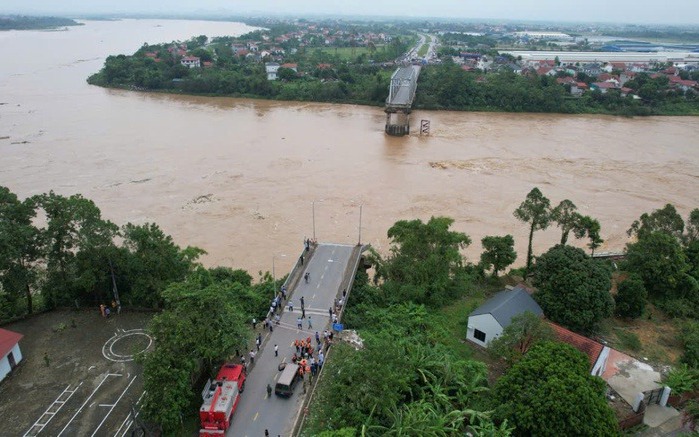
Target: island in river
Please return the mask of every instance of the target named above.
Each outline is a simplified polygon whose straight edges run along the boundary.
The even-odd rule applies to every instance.
[[[62,28],[68,26],[76,26],[83,25],[70,18],[58,17],[35,16],[13,15],[0,15],[0,31],[7,30],[31,30],[54,29]]]
[[[289,101],[309,101],[382,106],[388,94],[389,82],[397,61],[410,61],[404,53],[420,53],[425,47],[422,43],[410,50],[417,40],[414,29],[369,23],[310,22],[277,24],[236,37],[219,37],[210,39],[203,35],[184,41],[144,45],[131,55],[108,56],[101,70],[87,79],[90,84],[107,87],[186,94],[258,98]],[[420,75],[414,106],[419,109],[549,113],[583,113],[625,115],[699,115],[699,72],[659,62],[629,65],[622,62],[609,62],[598,65],[562,65],[559,60],[549,60],[551,65],[535,64],[490,50],[464,54],[456,49],[459,39],[447,32],[441,37],[446,43],[427,60]],[[437,38],[423,34],[424,38]]]

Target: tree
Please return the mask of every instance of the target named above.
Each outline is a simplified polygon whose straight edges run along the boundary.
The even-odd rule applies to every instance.
[[[600,235],[601,227],[599,221],[588,216],[581,216],[579,219],[579,227],[573,231],[577,239],[578,238],[583,238],[586,234],[590,241],[587,246],[591,249],[591,254],[594,255],[594,251],[601,246],[604,241]]]
[[[635,236],[639,241],[654,232],[662,232],[672,236],[679,240],[682,239],[684,228],[684,222],[682,218],[676,210],[674,206],[670,204],[666,204],[664,208],[655,210],[650,214],[645,213],[637,220],[633,223],[627,233],[630,236]]]
[[[471,241],[466,234],[449,230],[454,220],[446,217],[432,217],[426,224],[419,220],[396,222],[388,231],[388,236],[391,240],[391,255],[385,260],[375,256],[374,261],[376,272],[375,280],[384,280],[383,286],[385,294],[391,299],[398,302],[410,301],[432,305],[442,305],[459,294],[463,290],[465,275],[462,256],[460,250],[468,246]]]
[[[548,318],[578,332],[592,332],[601,320],[612,315],[614,302],[609,292],[611,288],[611,269],[606,263],[589,258],[582,249],[561,245],[557,245],[538,258],[534,267],[534,284],[538,289],[534,296]]]
[[[684,349],[683,355],[681,356],[680,361],[694,369],[699,368],[699,323],[695,321],[690,321],[683,328],[680,336]]]
[[[615,311],[618,316],[629,318],[638,318],[643,314],[648,293],[645,288],[642,280],[636,276],[631,276],[619,284],[617,293],[615,297]]]
[[[514,249],[514,239],[512,235],[500,236],[486,236],[481,241],[484,250],[481,256],[481,264],[484,269],[493,269],[493,276],[497,277],[499,271],[503,270],[510,265],[516,260],[517,255]]]
[[[512,318],[510,325],[506,326],[500,336],[494,339],[489,343],[488,348],[491,353],[497,357],[503,357],[508,364],[511,365],[527,353],[531,347],[540,342],[554,339],[554,334],[553,329],[539,316],[531,312],[527,311]]]
[[[665,299],[671,297],[678,297],[681,285],[686,283],[686,278],[690,269],[686,256],[677,238],[663,231],[655,231],[645,234],[635,243],[627,245],[626,269],[631,272],[637,274],[642,280],[649,294],[653,298]]]
[[[498,406],[496,410],[498,416],[509,421],[515,428],[514,435],[561,436],[567,435],[586,436],[618,436],[618,425],[615,417],[605,398],[605,382],[600,378],[589,374],[589,361],[585,355],[566,344],[550,342],[543,342],[536,345],[498,380],[495,386],[495,400]]]
[[[532,259],[532,245],[533,235],[536,230],[544,230],[549,226],[551,218],[550,201],[543,195],[539,189],[535,187],[528,194],[526,198],[514,212],[514,216],[519,220],[530,224],[530,231],[529,236],[526,269],[526,275],[530,271]]]
[[[139,225],[128,223],[122,229],[124,245],[128,250],[129,254],[125,273],[129,280],[130,292],[130,299],[134,304],[157,307],[162,305],[162,292],[171,283],[184,280],[189,273],[194,269],[198,257],[205,252],[199,248],[189,247],[183,250],[175,244],[171,236],[165,234],[156,224],[150,223]]]
[[[237,288],[244,285],[227,281],[212,283],[207,272],[202,270],[202,276],[194,274],[187,281],[171,284],[163,293],[166,309],[152,319],[148,329],[156,339],[155,349],[140,358],[144,365],[144,386],[143,411],[148,419],[161,424],[170,434],[181,420],[181,414],[191,408],[191,403],[194,398],[193,384],[200,378],[202,362],[204,373],[211,374],[216,365],[229,357],[234,349],[244,347],[248,333],[244,315],[235,304]]]
[[[284,67],[280,67],[277,72],[277,75],[278,79],[285,81],[291,81],[297,78],[297,74],[293,69]]]
[[[684,240],[686,245],[699,241],[699,208],[695,208],[691,212],[687,223],[685,236]]]
[[[566,244],[570,232],[581,228],[580,219],[583,217],[577,212],[577,208],[573,202],[567,199],[565,199],[558,204],[551,212],[551,219],[561,228],[562,234],[560,244]]]
[[[6,291],[14,300],[23,294],[26,299],[27,311],[30,315],[33,311],[32,289],[37,277],[36,262],[40,255],[39,244],[39,232],[32,222],[36,214],[35,207],[30,200],[21,201],[6,187],[0,186],[0,288]]]
[[[51,192],[31,198],[44,212],[47,226],[41,230],[40,236],[46,260],[47,279],[42,291],[48,306],[52,307],[60,303],[73,303],[78,289],[89,289],[94,287],[94,276],[92,283],[82,274],[86,268],[85,263],[79,270],[77,260],[81,252],[94,254],[114,247],[113,239],[117,233],[119,227],[108,221],[102,219],[100,209],[91,201],[78,194],[66,197]],[[97,266],[93,264],[87,266],[89,270],[109,267],[107,266]],[[94,257],[83,257],[88,261]]]

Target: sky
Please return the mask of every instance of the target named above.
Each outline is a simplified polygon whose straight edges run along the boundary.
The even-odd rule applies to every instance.
[[[47,14],[63,15],[105,13],[139,13],[174,14],[214,12],[224,14],[234,14],[269,13],[303,15],[316,14],[382,16],[439,17],[478,19],[486,19],[585,22],[682,24],[699,25],[699,0],[676,0],[667,3],[654,0],[586,0],[582,1],[562,0],[402,0],[193,0],[1,0],[0,13]]]

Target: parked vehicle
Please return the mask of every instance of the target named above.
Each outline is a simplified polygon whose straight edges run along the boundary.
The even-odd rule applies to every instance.
[[[245,386],[246,375],[244,366],[238,364],[226,363],[221,367],[215,381],[209,380],[202,394],[203,402],[199,412],[201,424],[200,437],[220,437],[225,435],[226,431],[230,426],[231,421]]]
[[[275,386],[275,395],[283,397],[290,397],[293,393],[294,387],[301,377],[299,373],[299,365],[291,363],[287,363],[282,372]]]

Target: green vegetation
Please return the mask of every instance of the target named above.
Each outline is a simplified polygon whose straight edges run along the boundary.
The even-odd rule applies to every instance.
[[[550,203],[549,199],[544,196],[539,189],[535,187],[528,194],[526,198],[514,212],[514,215],[517,219],[530,225],[526,266],[525,275],[530,272],[532,260],[532,243],[535,230],[545,230],[549,226],[551,219]]]
[[[529,352],[499,379],[495,387],[495,400],[497,407],[497,416],[508,419],[515,427],[514,434],[524,436],[531,435],[554,436],[568,435],[589,436],[616,436],[618,427],[613,412],[606,402],[605,393],[605,382],[600,378],[589,374],[589,362],[585,355],[568,345],[550,342],[543,342],[532,347]]]
[[[630,83],[625,86],[638,86],[639,90],[646,85],[639,101],[630,96],[622,97],[619,91],[603,93],[596,91],[587,92],[580,98],[572,98],[564,86],[556,82],[556,77],[544,76],[524,76],[507,71],[488,73],[463,71],[459,66],[447,61],[442,64],[424,68],[420,74],[416,96],[415,107],[423,109],[438,109],[482,111],[529,112],[588,113],[625,115],[699,115],[699,94],[691,92],[685,93],[667,90],[667,78],[652,78],[643,72],[636,77],[637,83]]]
[[[632,318],[637,318],[643,315],[648,294],[642,280],[636,276],[631,276],[619,284],[617,293],[615,297],[615,313],[621,317]]]
[[[26,30],[51,29],[68,26],[78,26],[82,24],[68,18],[58,17],[23,16],[20,15],[4,15],[0,17],[0,31],[5,30]]]
[[[501,335],[490,342],[488,349],[490,353],[499,358],[503,358],[508,365],[510,366],[520,360],[532,347],[541,342],[554,339],[554,332],[550,325],[537,315],[528,311],[512,318],[511,324],[504,329]]]
[[[608,264],[592,259],[581,249],[558,244],[539,257],[534,268],[534,278],[533,282],[537,289],[533,296],[544,311],[548,318],[575,331],[589,333],[595,330],[602,319],[609,317],[613,314],[614,302],[609,292],[611,288],[611,269]]]
[[[511,265],[516,259],[517,255],[514,249],[514,239],[512,235],[507,235],[502,237],[494,236],[486,236],[481,241],[483,249],[480,260],[480,264],[483,269],[488,270],[492,268],[493,272],[493,277],[497,277],[499,272]]]

